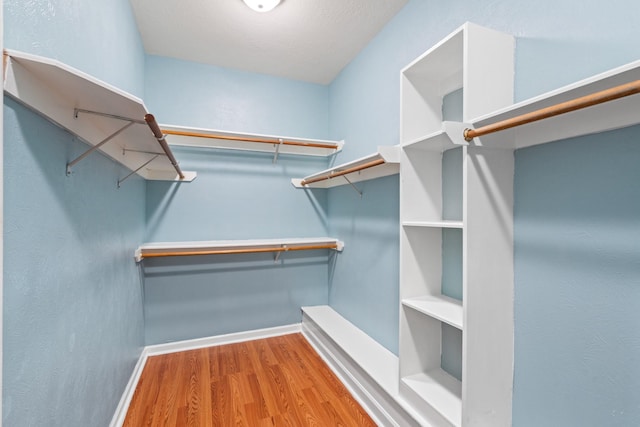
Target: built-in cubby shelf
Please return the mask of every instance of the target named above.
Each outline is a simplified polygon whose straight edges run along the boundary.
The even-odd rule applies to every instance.
[[[326,170],[308,176],[302,179],[292,179],[292,184],[297,188],[328,188],[382,177],[397,174],[399,173],[399,146],[379,146],[377,152],[350,162],[338,165]]]
[[[445,126],[443,123],[443,129],[405,142],[403,145],[403,149],[416,150],[422,150],[442,152],[464,145],[469,145],[463,138],[456,139],[455,141],[451,138],[450,134],[459,129],[461,133],[464,130],[461,125],[454,124],[453,122],[448,122],[453,126]],[[454,129],[447,129],[452,127]]]
[[[162,124],[160,126],[169,144],[176,146],[182,146],[266,152],[272,153],[314,156],[329,156],[334,155],[341,151],[344,145],[344,141],[337,141],[299,138],[284,136],[234,132],[201,128],[186,127]]]
[[[486,150],[468,142],[462,137],[466,121],[511,105],[513,100],[514,40],[512,36],[467,23],[449,35],[401,71],[400,182],[400,322],[399,345],[400,393],[431,425],[450,426],[477,425],[507,426],[511,415],[509,385],[512,381],[512,350],[502,351],[512,344],[512,273],[509,266],[512,262],[510,223],[512,207],[509,190],[512,186],[513,158],[505,155],[506,150]],[[488,256],[499,258],[506,266],[503,271],[489,267]],[[502,301],[497,304],[489,300],[489,295]]]
[[[400,390],[410,392],[402,394],[406,396],[409,395],[408,400],[413,401],[411,393],[423,401],[414,402],[417,407],[424,406],[424,402],[428,402],[435,412],[451,425],[458,426],[462,424],[462,383],[447,373],[443,369],[438,368],[408,376],[402,378]]]
[[[640,94],[635,94],[583,109],[523,125],[507,130],[497,132],[474,139],[474,143],[491,148],[500,148],[515,149],[624,127],[640,123]],[[471,127],[476,128],[529,113],[534,111],[620,85],[640,80],[640,60],[628,64],[549,92],[470,120]],[[455,134],[462,137],[462,132]]]
[[[338,239],[323,237],[321,238],[299,238],[277,239],[231,240],[170,242],[162,242],[146,243],[138,247],[135,253],[135,258],[138,263],[145,258],[175,256],[220,255],[225,255],[272,252],[277,254],[290,251],[332,249],[338,251],[343,251],[344,243]]]
[[[426,296],[403,299],[402,304],[420,312],[457,328],[463,331],[463,310],[462,301],[442,295],[430,295]]]
[[[150,116],[142,100],[59,61],[11,50],[4,50],[4,91],[11,97],[77,137],[93,149],[97,149],[108,157],[148,180],[192,181],[197,173],[184,171],[181,179],[171,160],[173,156],[168,146],[163,146],[154,134],[148,120]],[[69,162],[66,173],[71,174],[71,167],[92,151],[88,151],[81,156]]]

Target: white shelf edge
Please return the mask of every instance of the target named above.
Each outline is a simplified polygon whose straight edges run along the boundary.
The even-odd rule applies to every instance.
[[[460,229],[464,228],[463,221],[458,221],[444,220],[442,221],[403,221],[401,226],[408,227],[416,227],[439,228],[449,228]]]
[[[402,299],[402,304],[440,321],[448,324],[458,329],[463,330],[463,305],[461,301],[442,295],[426,296]]]
[[[489,147],[516,149],[625,127],[640,123],[640,119],[636,113],[640,105],[640,95],[636,94],[616,100],[506,130],[474,139],[474,144]],[[471,120],[472,129],[510,118],[622,84],[640,79],[640,59],[624,65],[587,78],[495,111]]]
[[[427,404],[454,426],[460,426],[462,419],[462,404],[461,391],[462,387],[461,382],[450,375],[440,368],[436,368],[427,372],[416,374],[402,378],[401,382],[409,388]]]
[[[126,92],[57,60],[11,50],[4,50],[5,70],[3,89],[8,96],[40,115],[52,123],[74,135],[89,146],[95,146],[124,126],[128,121],[83,112],[76,115],[74,109],[88,110],[109,115],[125,117],[135,120],[136,124],[114,136],[97,149],[111,159],[148,180],[165,180],[183,182],[188,182],[197,176],[195,172],[184,172],[186,179],[180,179],[166,156],[162,154],[153,158],[154,153],[162,153],[162,149],[144,121],[145,116],[148,112],[142,100]]]
[[[169,251],[176,252],[182,252],[231,249],[245,249],[260,248],[285,245],[291,247],[319,244],[331,244],[335,243],[337,246],[337,251],[342,251],[345,243],[337,239],[325,237],[319,238],[297,238],[263,239],[229,240],[193,241],[171,242],[159,242],[145,243],[139,246],[135,252],[135,260],[140,263],[146,254],[150,254]]]
[[[400,71],[401,74],[406,74],[411,71],[411,69],[427,57],[432,55],[439,50],[453,39],[460,36],[460,32],[462,34],[469,24],[469,22],[466,22],[457,28],[426,51],[415,59],[413,60]]]
[[[348,181],[342,177],[346,176],[352,183],[383,177],[399,173],[400,151],[400,145],[392,146],[379,146],[376,152],[352,161],[338,165],[303,178],[291,179],[292,185],[297,188],[329,188],[342,185],[348,185]],[[339,172],[350,168],[357,167],[376,160],[384,160],[383,164],[350,173],[346,175],[331,178],[305,185],[300,184],[302,181],[323,176],[329,176],[333,173]]]
[[[177,146],[235,150],[244,151],[253,151],[273,153],[285,154],[304,155],[325,157],[337,154],[343,149],[344,141],[313,139],[254,133],[237,132],[222,130],[161,124],[160,129],[182,132],[200,134],[208,136],[166,134],[166,140],[172,146]],[[234,141],[214,138],[216,135],[250,139],[262,139],[273,140],[273,144],[259,143],[248,141]],[[324,144],[334,146],[332,148],[284,145],[277,147],[279,139],[306,144]]]
[[[398,360],[396,356],[328,306],[304,306],[301,311],[317,324],[351,357],[359,362],[362,368],[384,389],[394,391],[397,395],[398,375]]]
[[[444,121],[442,124],[442,129],[413,139],[406,142],[401,146],[405,149],[416,149],[430,151],[438,151],[442,152],[462,146],[470,145],[464,138],[463,133],[465,129],[472,127],[470,124],[458,122]]]

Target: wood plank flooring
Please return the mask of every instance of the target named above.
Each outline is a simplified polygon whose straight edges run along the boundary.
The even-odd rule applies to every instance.
[[[149,357],[133,397],[124,423],[125,427],[154,426],[245,426],[251,427],[274,426],[376,426],[372,420],[308,343],[300,333],[157,356]]]

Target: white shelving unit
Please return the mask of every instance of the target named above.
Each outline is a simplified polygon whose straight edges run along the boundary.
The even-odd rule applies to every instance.
[[[339,153],[344,145],[344,141],[336,141],[298,138],[283,136],[234,132],[201,128],[186,127],[162,124],[160,126],[170,145],[179,146],[198,147],[250,151],[315,156],[330,156]]]
[[[399,163],[400,153],[399,146],[379,146],[378,151],[374,153],[347,163],[341,164],[301,179],[292,179],[292,185],[297,188],[327,188],[374,179],[399,173]],[[307,184],[304,182],[310,180],[315,182]],[[374,166],[367,166],[375,163],[379,163]]]
[[[467,22],[401,71],[401,115],[400,198],[401,235],[400,252],[400,343],[399,349],[400,394],[426,419],[435,426],[510,426],[513,340],[512,205],[513,155],[509,150],[493,150],[469,145],[461,136],[465,125],[447,121],[445,104],[450,94],[462,89],[462,122],[471,123],[474,118],[511,105],[513,100],[514,38]],[[451,282],[462,291],[462,301],[447,295]],[[448,358],[462,361],[461,376],[452,370]],[[452,337],[461,336],[457,346],[444,345]],[[445,349],[460,348],[463,354],[444,354]],[[450,272],[461,271],[461,279]],[[460,250],[446,250],[450,246]]]
[[[181,179],[146,122],[145,117],[148,112],[142,101],[136,97],[58,61],[7,49],[4,53],[5,68],[4,81],[4,90],[6,94],[73,134],[91,147],[95,147],[105,155],[146,179],[151,180],[192,181],[196,176],[195,172],[184,172],[184,179]]]
[[[636,124],[640,121],[637,114],[640,109],[640,93],[580,110],[473,139],[475,143],[486,147],[497,148],[515,149],[624,127]],[[567,101],[640,79],[640,60],[625,65],[510,106],[470,120],[471,128],[478,128],[499,121],[508,119],[559,103]],[[456,132],[456,136],[463,133]]]
[[[335,250],[342,251],[344,247],[344,243],[337,239],[325,237],[319,238],[303,238],[235,240],[196,241],[174,242],[162,242],[146,243],[139,246],[135,252],[135,258],[138,263],[146,257],[158,256],[163,253],[166,256],[195,255],[201,254],[205,255],[215,252],[226,253],[224,252],[235,253],[238,251],[255,252],[285,252],[289,250],[314,249],[318,246],[335,246]]]

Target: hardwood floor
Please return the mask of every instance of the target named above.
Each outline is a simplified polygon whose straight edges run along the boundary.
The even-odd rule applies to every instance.
[[[376,426],[372,420],[302,336],[300,333],[158,356],[149,357],[135,392],[124,423],[127,427],[150,426],[319,426]]]

